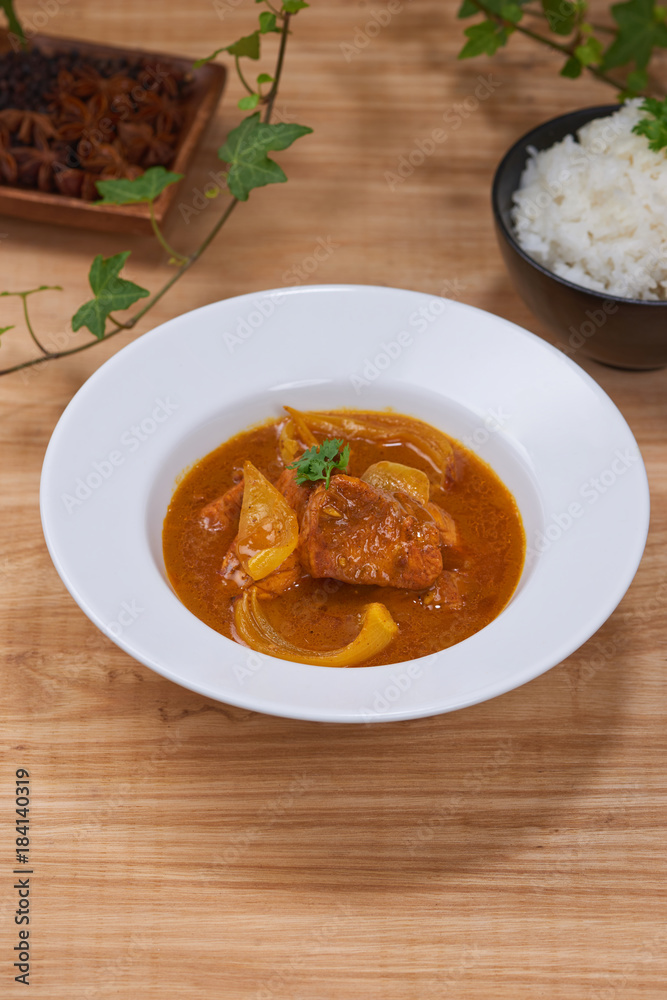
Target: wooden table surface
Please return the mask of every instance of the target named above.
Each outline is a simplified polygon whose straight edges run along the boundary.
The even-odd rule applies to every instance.
[[[667,965],[665,862],[665,691],[667,491],[667,370],[632,374],[578,359],[622,409],[639,441],[651,481],[653,512],[648,547],[635,580],[615,614],[589,642],[548,674],[494,701],[444,716],[376,727],[294,722],[230,707],[181,689],[130,659],[91,624],[64,589],[47,554],[39,523],[38,490],[42,457],[57,418],[83,381],[137,332],[37,371],[2,379],[0,516],[3,795],[0,994],[23,995],[10,964],[18,939],[12,871],[15,769],[26,767],[31,778],[31,982],[34,994],[49,1000],[368,1000],[589,1000],[656,1000],[665,996]],[[394,4],[332,0],[302,12],[294,25],[278,109],[285,118],[314,126],[314,134],[279,156],[290,183],[254,192],[206,256],[143,322],[140,333],[186,310],[232,295],[300,281],[297,271],[322,239],[334,249],[304,282],[384,284],[450,295],[544,333],[510,286],[492,232],[488,189],[499,156],[522,132],[557,113],[611,99],[604,85],[558,78],[559,61],[516,38],[496,60],[456,61],[462,35],[454,0],[400,0]],[[97,234],[0,219],[2,288],[63,285],[33,303],[37,328],[57,336],[88,293],[86,275],[92,256],[132,249],[129,277],[154,289],[167,273],[164,255],[150,239]],[[197,57],[250,31],[257,9],[251,1],[41,4],[24,0],[24,16],[55,10],[43,30],[58,35],[151,47]],[[185,201],[218,166],[214,151],[242,114],[234,106],[242,91],[233,81],[182,188]],[[386,178],[448,115],[447,136],[400,184]],[[168,235],[188,249],[207,228],[215,208],[182,225],[177,215]],[[16,329],[3,337],[3,365],[31,350],[28,336]],[[3,300],[0,325],[21,322],[18,300]],[[473,107],[481,83],[489,93]]]

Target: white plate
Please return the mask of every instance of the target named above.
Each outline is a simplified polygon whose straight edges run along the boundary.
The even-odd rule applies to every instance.
[[[69,404],[55,429],[45,457],[41,487],[42,522],[49,551],[68,590],[93,622],[131,656],[173,681],[212,698],[259,711],[296,718],[345,722],[386,721],[438,714],[494,697],[539,676],[585,642],[615,609],[634,576],[645,545],[649,513],[648,483],[638,447],[623,417],[599,386],[581,369],[538,337],[493,315],[459,303],[404,290],[358,286],[313,286],[252,294],[216,303],[172,320],[123,349],[93,375]],[[210,629],[182,605],[167,583],[160,545],[163,519],[179,473],[235,433],[253,423],[280,414],[283,403],[301,408],[392,408],[422,418],[465,443],[493,466],[518,500],[528,540],[528,560],[515,595],[502,614],[479,633],[437,654],[405,663],[347,670],[297,664],[253,653]]]

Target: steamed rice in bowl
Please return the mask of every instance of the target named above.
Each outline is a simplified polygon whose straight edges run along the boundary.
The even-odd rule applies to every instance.
[[[560,277],[590,290],[630,299],[667,300],[667,157],[664,151],[652,152],[646,138],[631,131],[642,116],[640,98],[629,102],[609,117],[594,119],[571,135],[540,152],[529,146],[529,157],[513,200],[512,221],[517,242],[532,259]]]

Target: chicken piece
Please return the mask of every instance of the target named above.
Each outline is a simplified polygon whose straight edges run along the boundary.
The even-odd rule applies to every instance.
[[[425,506],[433,518],[439,530],[442,545],[451,548],[458,548],[460,541],[456,524],[452,516],[434,503],[429,501]]]
[[[364,584],[422,590],[432,585],[443,570],[439,529],[430,513],[419,503],[404,495],[400,501],[355,477],[340,474],[333,477],[328,491],[322,483],[311,494],[302,520],[298,553],[304,569],[314,578],[331,578],[354,584]]]
[[[291,553],[278,568],[260,581],[256,582],[242,569],[235,541],[225,555],[221,568],[221,573],[225,582],[234,586],[243,591],[254,585],[260,597],[267,597],[276,596],[288,590],[297,583],[303,574],[303,570],[298,560],[296,552]]]
[[[284,497],[287,502],[297,514],[298,519],[300,524],[311,495],[316,484],[312,483],[308,483],[301,485],[297,485],[296,480],[297,473],[295,469],[285,469],[278,478],[274,485]]]
[[[443,571],[422,598],[422,604],[428,607],[438,607],[445,606],[452,610],[461,610],[464,605],[464,599],[460,579],[455,573],[448,571]]]
[[[200,513],[200,524],[208,530],[217,531],[225,531],[233,528],[236,533],[238,526],[243,498],[244,484],[241,480],[219,497],[204,507]]]

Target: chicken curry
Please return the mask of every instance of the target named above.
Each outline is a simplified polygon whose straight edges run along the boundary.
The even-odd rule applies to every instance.
[[[391,412],[321,411],[302,412],[286,407],[286,416],[238,434],[196,464],[183,478],[173,496],[164,524],[163,543],[166,570],[175,592],[190,611],[215,630],[259,652],[299,662],[344,667],[386,664],[428,655],[465,639],[492,621],[509,601],[521,574],[525,552],[524,530],[514,498],[489,466],[461,444],[420,420]]]

